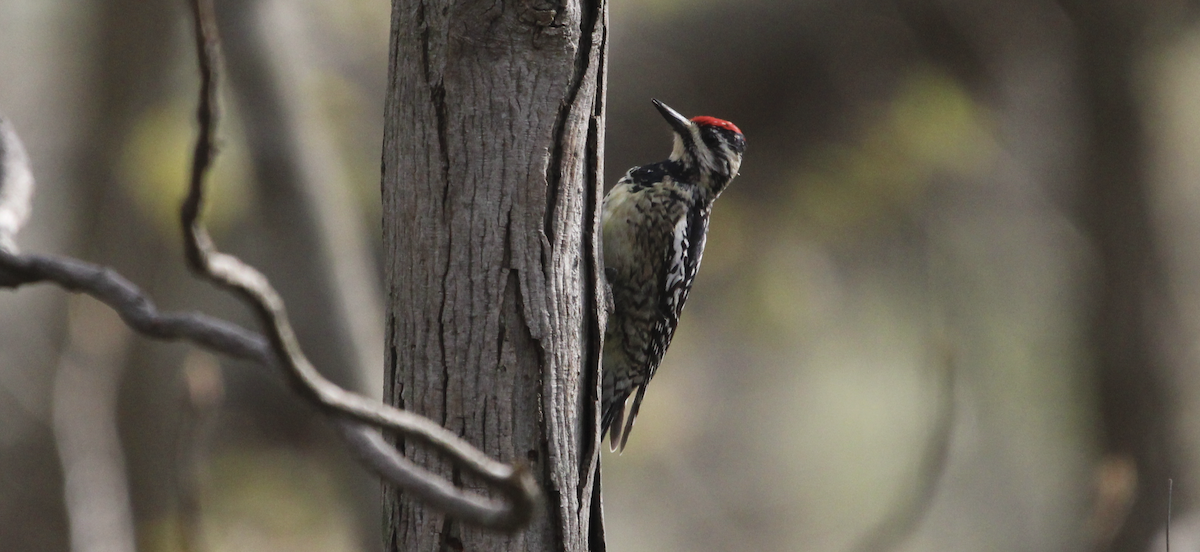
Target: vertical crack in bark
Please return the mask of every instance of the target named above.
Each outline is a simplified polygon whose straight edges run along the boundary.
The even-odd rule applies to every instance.
[[[582,0],[584,12],[592,17],[588,23],[587,60],[596,59],[595,88],[588,125],[584,154],[583,188],[586,218],[582,225],[581,256],[587,280],[583,287],[583,329],[584,341],[581,347],[584,357],[582,411],[578,474],[580,478],[576,488],[578,522],[587,524],[586,546],[593,552],[604,551],[604,542],[599,491],[599,450],[597,430],[599,401],[600,351],[603,335],[601,304],[598,298],[598,286],[602,285],[602,253],[597,236],[599,220],[598,207],[602,200],[603,132],[605,94],[607,25],[604,0]]]
[[[447,245],[446,258],[442,273],[439,279],[441,283],[441,302],[438,317],[437,339],[441,357],[442,380],[441,385],[441,426],[449,430],[455,431],[448,423],[449,419],[449,409],[448,396],[450,384],[450,362],[449,355],[446,345],[446,319],[448,302],[448,291],[449,285],[447,281],[450,273],[451,256],[453,241],[453,231],[447,234]],[[461,437],[462,431],[456,431]]]
[[[425,2],[419,2],[417,8],[417,18],[419,22],[423,72],[429,89],[429,99],[435,119],[442,191],[441,199],[443,216],[449,218],[451,180],[448,141],[448,116],[446,107],[445,88],[440,74],[436,74],[432,61],[431,26],[427,16]],[[439,280],[441,284],[440,305],[438,317],[437,339],[441,361],[442,374],[441,389],[441,426],[454,430],[449,424],[450,413],[448,397],[451,377],[450,371],[449,352],[446,345],[446,321],[450,283],[446,280],[449,276],[453,257],[453,227],[451,222],[446,238],[446,257]]]
[[[448,429],[452,429],[448,424],[449,413],[448,402],[448,393],[450,377],[449,360],[449,355],[446,345],[446,320],[450,285],[448,281],[453,255],[454,230],[451,224],[446,236],[446,246],[444,263],[439,280],[441,284],[440,303],[438,318],[438,324],[437,337],[442,366],[442,414],[441,425]],[[443,213],[447,209],[448,199],[445,194],[449,193],[448,165],[443,165],[443,175],[445,188],[442,203]],[[439,115],[439,140],[444,143],[444,135],[442,125],[443,118]],[[444,149],[442,158],[445,159]]]
[[[426,17],[425,8],[425,2],[418,2],[416,17],[418,25],[420,28],[420,41],[422,48],[422,69],[427,82],[432,82],[430,71],[429,32],[429,25]]]
[[[440,78],[436,81],[430,83],[430,96],[435,112],[439,153],[439,159],[441,163],[441,173],[443,180],[443,213],[445,214],[449,206],[450,186],[450,163],[448,147],[448,131],[447,124],[448,116],[446,108],[445,88]]]
[[[385,351],[384,382],[385,390],[394,389],[397,378],[396,368],[398,363],[397,358],[398,353],[395,340],[396,318],[395,313],[389,312],[386,318],[385,328],[387,339],[387,347]],[[403,408],[402,403],[403,399],[392,394],[385,393],[383,397],[385,401],[389,401],[390,404],[397,405]]]
[[[581,32],[574,60],[573,74],[567,88],[566,98],[560,106],[552,132],[553,143],[547,168],[547,204],[546,215],[544,219],[546,237],[554,239],[552,224],[557,207],[559,191],[561,187],[563,147],[564,138],[570,113],[576,102],[578,94],[584,83],[591,56],[595,24],[599,19],[596,7],[600,2],[593,3],[586,0],[581,0]]]
[[[559,108],[552,133],[553,143],[547,167],[547,203],[543,221],[546,239],[552,244],[556,243],[554,225],[564,184],[563,179],[564,144],[567,133],[572,130],[569,125],[572,112],[576,105],[580,91],[586,83],[586,78],[592,57],[595,27],[600,18],[603,1],[581,0],[580,7],[581,13],[579,43],[574,56],[573,74],[567,88],[565,99]],[[564,530],[567,526],[567,512],[562,511],[562,488],[555,478],[552,462],[545,462],[543,475],[546,486],[547,507],[555,521],[552,525],[556,541],[560,546],[566,547]],[[546,403],[545,377],[554,378],[555,374],[546,374],[546,369],[554,365],[552,357],[543,346],[543,357],[547,361],[540,374],[542,380],[539,384],[539,402],[544,412],[540,423],[543,449],[550,452],[548,410],[555,406]],[[550,267],[553,259],[544,259],[545,266]],[[587,292],[583,298],[587,306]],[[585,238],[588,230],[584,229]]]
[[[595,460],[597,415],[596,409],[599,399],[597,392],[599,381],[599,348],[603,337],[600,332],[599,319],[599,304],[597,300],[596,286],[600,284],[598,277],[602,260],[597,258],[595,215],[599,200],[597,188],[599,153],[599,117],[593,116],[590,121],[585,152],[585,174],[589,181],[585,185],[585,213],[589,214],[588,223],[584,225],[582,240],[584,271],[588,280],[583,287],[583,304],[592,308],[583,310],[585,340],[582,347],[584,366],[582,377],[585,391],[581,425],[583,429],[579,460],[579,473],[584,480],[577,488],[580,509],[588,508],[585,493],[590,491],[589,480],[592,466]],[[604,101],[597,95],[597,103]]]
[[[384,399],[400,409],[405,409],[406,407],[403,395],[404,391],[404,381],[399,377],[398,368],[398,352],[396,344],[396,317],[394,313],[389,313],[386,323],[387,349],[385,353],[385,366]],[[401,454],[405,454],[405,440],[397,434],[390,435],[385,431],[384,436],[389,439]],[[393,393],[387,393],[390,389]]]
[[[424,1],[417,4],[417,16],[420,32],[422,69],[426,82],[430,89],[430,101],[434,109],[437,136],[443,181],[443,200],[448,197],[449,187],[449,165],[447,117],[445,98],[445,88],[441,74],[435,74],[431,59],[431,48],[430,25],[426,15],[426,5]]]
[[[590,500],[591,506],[588,530],[588,552],[606,552],[606,546],[603,519],[602,490],[599,461],[593,467],[593,477],[594,485]],[[600,451],[595,451],[596,459]]]
[[[498,330],[496,365],[499,368],[504,366],[504,347],[508,338],[507,327],[509,323],[513,323],[508,318],[504,302],[508,296],[510,285],[519,290],[519,282],[517,278],[516,270],[512,267],[512,214],[510,210],[503,213],[504,221],[504,228],[502,242],[503,246],[501,266],[502,276],[505,282],[505,288],[501,290],[499,310],[500,314]],[[518,305],[515,312],[521,312]],[[516,321],[521,324],[524,321]]]
[[[479,447],[483,452],[488,452],[488,446],[487,437],[489,433],[488,428],[488,408],[489,404],[487,399],[484,398],[480,407],[481,411],[480,415],[481,439]]]
[[[553,470],[553,463],[549,461],[550,449],[548,425],[548,413],[546,407],[544,385],[538,385],[538,402],[542,411],[539,418],[541,450],[538,455],[547,459],[542,465],[542,479],[545,483],[546,507],[548,512],[555,521],[550,524],[553,530],[555,544],[562,549],[566,548],[564,529],[565,521],[561,508],[561,491],[555,480]],[[542,373],[546,372],[544,365]]]

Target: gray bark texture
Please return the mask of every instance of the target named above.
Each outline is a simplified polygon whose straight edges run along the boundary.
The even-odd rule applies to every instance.
[[[505,1],[393,0],[389,86],[386,99],[382,186],[388,302],[385,398],[397,406],[428,416],[502,462],[524,462],[537,474],[546,499],[528,527],[509,536],[462,525],[393,490],[385,494],[388,551],[603,550],[598,478],[597,371],[603,310],[600,306],[597,230],[603,136],[607,9],[604,0],[562,2]],[[456,472],[444,460],[414,446],[398,443],[405,455],[469,489],[487,492],[481,484]]]

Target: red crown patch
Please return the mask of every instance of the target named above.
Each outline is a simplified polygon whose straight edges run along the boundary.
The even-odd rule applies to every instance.
[[[734,124],[728,121],[708,116],[698,116],[691,119],[691,121],[699,125],[707,125],[720,127],[737,133],[742,134],[739,128]]]

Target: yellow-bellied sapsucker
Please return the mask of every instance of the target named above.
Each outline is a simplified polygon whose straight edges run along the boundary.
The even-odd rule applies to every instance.
[[[674,149],[667,160],[630,169],[604,199],[602,210],[602,240],[606,279],[611,287],[614,310],[609,318],[603,347],[602,412],[602,431],[609,433],[612,450],[623,449],[649,382],[655,373],[671,341],[702,257],[712,203],[738,173],[746,141],[736,125],[713,117],[696,117],[690,120],[656,99],[652,102],[674,130]],[[636,388],[636,395],[626,415],[626,401]]]

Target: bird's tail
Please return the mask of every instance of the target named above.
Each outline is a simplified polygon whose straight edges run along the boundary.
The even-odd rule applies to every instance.
[[[638,391],[634,399],[626,420],[623,431],[620,432],[620,443],[617,448],[620,452],[624,449],[633,425],[638,414],[643,397],[647,386],[644,383],[638,386]],[[613,442],[616,440],[615,434]]]
[[[627,403],[630,395],[626,393],[605,405],[601,423],[602,430],[601,441],[607,433],[610,444],[610,451],[623,452],[633,425],[638,413],[645,391],[646,385],[637,385],[637,393],[634,397],[631,406]],[[625,414],[628,406],[629,412]]]
[[[610,451],[617,451],[621,440],[624,420],[624,416],[628,394],[625,395],[616,399],[610,399],[604,406],[604,410],[601,421],[601,425],[602,431],[601,440],[603,440],[606,434],[610,437]]]

